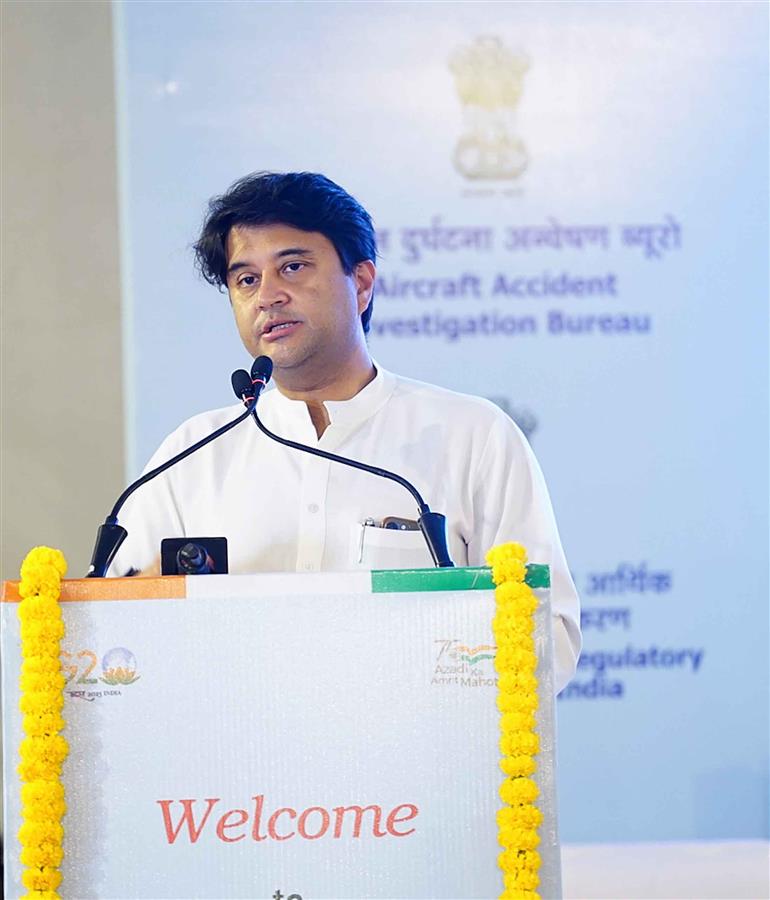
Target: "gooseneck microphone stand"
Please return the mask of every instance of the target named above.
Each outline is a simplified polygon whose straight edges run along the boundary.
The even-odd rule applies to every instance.
[[[251,415],[259,428],[267,437],[283,445],[392,480],[408,490],[418,504],[419,515],[418,523],[436,567],[450,567],[454,565],[449,555],[446,541],[445,518],[442,514],[432,512],[414,486],[402,477],[392,472],[286,439],[272,433],[260,420],[256,411],[259,394],[272,376],[272,360],[263,356],[254,361],[250,376],[244,369],[233,373],[232,382],[236,395],[246,404],[246,410],[236,418],[143,475],[127,487],[116,501],[110,513],[98,530],[90,565],[86,577],[104,577],[117,552],[127,535],[127,530],[118,523],[118,514],[126,501],[138,488],[232,429]]]
[[[256,359],[251,370],[251,375],[244,370],[235,371],[232,376],[232,384],[235,394],[249,407],[245,415],[252,415],[257,426],[268,438],[285,446],[308,453],[394,481],[408,491],[416,501],[419,513],[418,523],[436,567],[453,567],[454,564],[449,555],[446,536],[446,520],[443,514],[431,511],[428,505],[414,486],[402,476],[384,469],[366,464],[284,438],[271,432],[259,418],[253,398],[256,385],[264,386],[272,374],[272,361],[269,357],[261,356]]]
[[[164,463],[146,473],[126,488],[117,500],[110,513],[98,530],[91,561],[86,577],[104,577],[114,557],[127,535],[127,531],[118,522],[118,513],[128,498],[140,487],[160,474],[244,421],[255,410],[260,391],[266,382],[256,383],[252,392],[252,397],[246,411],[233,420],[174,456]]]

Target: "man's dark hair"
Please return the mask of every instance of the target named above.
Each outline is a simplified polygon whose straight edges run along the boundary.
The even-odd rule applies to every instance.
[[[233,226],[254,226],[285,224],[305,231],[321,233],[334,245],[344,272],[350,276],[358,263],[367,260],[375,261],[377,250],[375,233],[370,215],[354,198],[338,185],[321,174],[305,172],[283,173],[260,172],[248,175],[235,182],[226,193],[211,199],[199,239],[194,245],[196,264],[205,280],[221,288],[227,284],[226,239]],[[361,315],[363,330],[368,333],[373,304],[373,294],[368,306]]]

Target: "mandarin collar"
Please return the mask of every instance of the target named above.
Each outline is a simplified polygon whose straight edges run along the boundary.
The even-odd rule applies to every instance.
[[[354,426],[373,416],[385,403],[394,391],[396,382],[395,376],[381,367],[377,362],[373,360],[376,372],[374,379],[365,386],[351,399],[340,401],[323,401],[329,416],[331,426]],[[308,421],[309,417],[305,401],[287,398],[276,387],[264,397],[270,397],[271,404],[279,415],[300,422]]]

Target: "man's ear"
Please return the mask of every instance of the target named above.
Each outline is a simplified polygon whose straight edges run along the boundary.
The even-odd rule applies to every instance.
[[[376,274],[376,268],[374,262],[370,260],[365,260],[356,264],[353,275],[356,284],[358,311],[360,316],[366,310],[372,297]]]

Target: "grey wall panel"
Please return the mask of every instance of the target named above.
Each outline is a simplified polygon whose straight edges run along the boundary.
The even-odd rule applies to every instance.
[[[70,575],[79,576],[86,570],[95,530],[122,485],[124,456],[121,357],[121,326],[112,15],[109,2],[3,2],[2,7],[2,383],[2,552],[0,576],[5,579],[18,577],[19,562],[30,547],[43,543],[63,549],[70,564]]]

